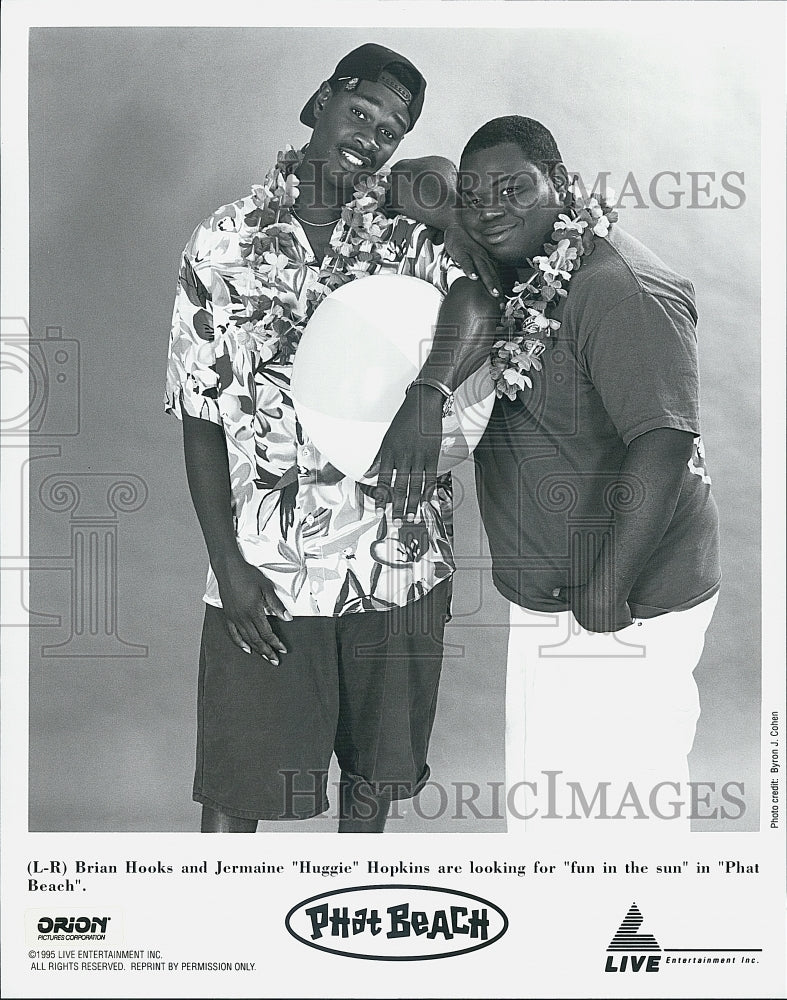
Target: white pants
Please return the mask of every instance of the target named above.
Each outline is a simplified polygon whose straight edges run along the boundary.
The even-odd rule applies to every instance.
[[[700,712],[698,690],[693,676],[717,599],[716,595],[695,607],[649,619],[636,619],[634,624],[616,633],[594,634],[583,630],[569,610],[550,615],[511,605],[506,694],[506,774],[509,833],[583,826],[581,821],[611,818],[604,831],[613,832],[612,827],[658,826],[675,832],[688,830],[691,797],[687,757],[691,749]]]

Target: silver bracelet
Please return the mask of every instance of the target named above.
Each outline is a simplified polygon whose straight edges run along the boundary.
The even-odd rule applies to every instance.
[[[405,396],[415,385],[425,385],[433,388],[440,392],[444,397],[442,416],[445,417],[452,415],[454,406],[454,393],[446,384],[436,379],[425,377],[419,377],[412,381],[405,389]]]

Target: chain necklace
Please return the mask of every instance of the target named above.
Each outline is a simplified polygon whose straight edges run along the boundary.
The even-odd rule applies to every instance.
[[[303,219],[297,214],[293,208],[290,208],[290,214],[302,224],[309,225],[316,228],[324,228],[330,226],[335,226],[341,217],[340,215],[336,220],[331,220],[325,223],[316,223]]]
[[[375,273],[385,262],[395,262],[397,250],[391,239],[392,222],[382,212],[388,185],[386,168],[359,181],[350,202],[343,207],[339,219],[326,223],[306,223],[317,228],[335,227],[327,247],[327,254],[319,268],[317,282],[305,292],[306,302],[301,301],[304,291],[304,271],[312,270],[317,262],[307,261],[304,249],[294,234],[292,219],[303,222],[294,211],[299,182],[294,170],[305,154],[288,146],[278,157],[264,184],[252,186],[253,210],[245,215],[240,233],[240,255],[247,266],[265,280],[265,294],[248,299],[249,313],[233,317],[233,322],[249,336],[266,360],[275,357],[278,364],[290,364],[307,321],[320,301],[334,289],[363,274]]]

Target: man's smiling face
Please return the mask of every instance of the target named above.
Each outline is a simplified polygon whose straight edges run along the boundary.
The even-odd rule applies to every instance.
[[[316,112],[316,122],[308,149],[308,159],[325,164],[325,175],[338,187],[351,189],[361,178],[377,172],[394,153],[409,127],[409,118],[406,104],[388,87],[381,83],[361,80],[353,90],[347,91],[341,83]]]
[[[561,208],[561,199],[553,181],[532,163],[528,162],[519,146],[511,141],[473,152],[462,158],[460,166],[459,187],[462,198],[462,223],[467,232],[499,262],[516,267],[525,266],[528,259],[539,253]]]

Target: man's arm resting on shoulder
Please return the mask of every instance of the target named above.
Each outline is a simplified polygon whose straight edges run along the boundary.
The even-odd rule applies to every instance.
[[[608,536],[585,585],[571,590],[572,612],[583,627],[592,632],[616,631],[632,623],[627,601],[632,588],[648,559],[664,535],[675,512],[687,464],[692,451],[694,434],[666,427],[647,432],[635,438],[629,445],[620,473],[621,487],[627,490],[627,483],[633,483],[642,490],[642,504],[633,504],[631,510],[614,512],[614,535]]]
[[[287,621],[291,619],[275,592],[274,586],[262,572],[245,561],[238,547],[233,524],[231,487],[225,437],[221,427],[209,421],[193,417],[184,412],[182,416],[185,464],[190,492],[217,581],[230,635],[233,641],[247,652],[251,649],[277,664],[279,654],[287,651],[273,632],[264,609]]]
[[[397,214],[401,214],[442,232],[446,251],[471,280],[480,279],[489,293],[497,296],[500,280],[496,264],[484,249],[467,234],[461,223],[461,208],[457,192],[457,168],[451,161],[440,155],[398,160],[391,168],[387,211]]]
[[[439,230],[444,231],[457,221],[457,169],[451,161],[442,156],[425,156],[425,157],[401,159],[391,166],[387,204],[387,209],[397,214],[402,214]]]
[[[422,383],[409,391],[384,438],[379,454],[378,505],[383,507],[388,499],[393,499],[392,516],[396,519],[414,519],[419,504],[430,497],[434,489],[442,435],[442,413],[444,397],[438,389]],[[461,277],[454,282],[442,304],[430,353],[418,377],[439,381],[452,391],[487,361],[492,344],[499,338],[500,311],[497,301],[479,283]]]

